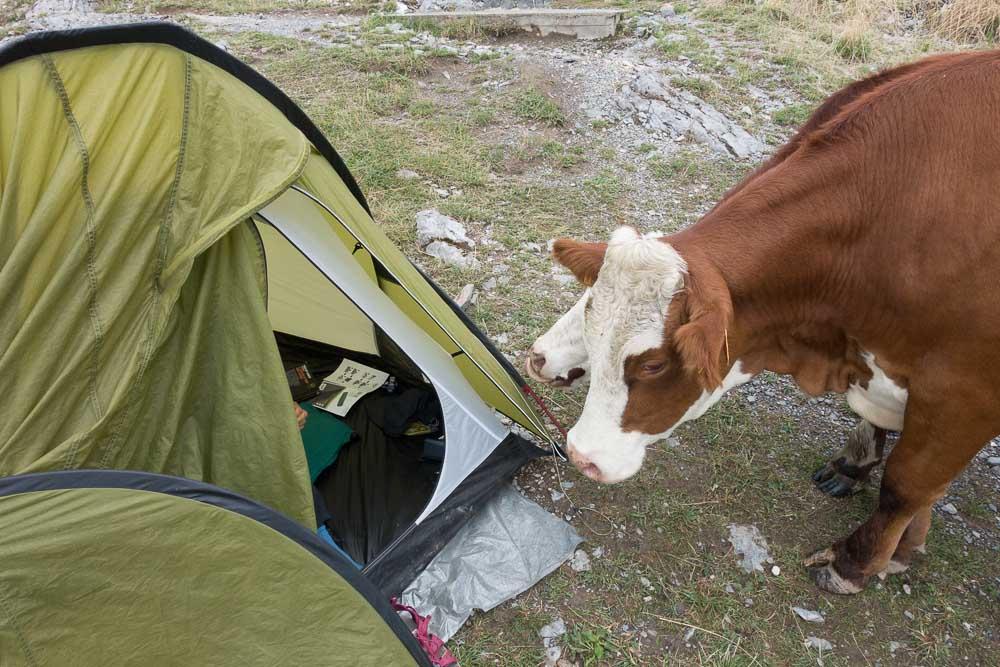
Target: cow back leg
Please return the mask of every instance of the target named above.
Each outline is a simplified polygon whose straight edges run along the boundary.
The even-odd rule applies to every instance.
[[[834,497],[843,497],[860,490],[868,479],[873,469],[881,463],[887,434],[885,430],[875,426],[863,419],[849,435],[846,444],[832,459],[814,473],[813,479],[820,491]]]
[[[936,500],[943,496],[948,486],[992,435],[990,429],[967,415],[956,415],[951,418],[938,414],[933,422],[915,410],[909,408],[904,430],[899,441],[888,458],[883,476],[877,508],[868,520],[846,538],[807,559],[805,563],[817,585],[827,591],[844,594],[856,593],[864,588],[871,576],[889,571],[894,554],[899,558],[897,566],[908,565],[913,552],[923,545],[929,525],[931,507]]]
[[[894,574],[906,571],[911,564],[915,554],[925,552],[926,539],[931,523],[932,511],[931,507],[926,507],[916,513],[901,537],[893,555],[886,570],[888,574]]]

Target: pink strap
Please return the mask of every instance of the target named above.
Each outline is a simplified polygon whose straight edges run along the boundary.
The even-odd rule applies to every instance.
[[[395,611],[409,613],[417,627],[412,633],[435,667],[459,667],[458,661],[450,652],[440,638],[430,633],[428,628],[431,620],[431,615],[422,616],[412,607],[401,604],[395,597],[389,601]]]
[[[532,389],[528,385],[524,385],[521,390],[534,400],[550,421],[557,429],[562,436],[564,441],[568,439],[568,435],[566,429],[550,410],[540,396]]]

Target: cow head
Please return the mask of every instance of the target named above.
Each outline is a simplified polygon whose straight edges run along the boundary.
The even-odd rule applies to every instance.
[[[539,382],[560,387],[569,387],[582,384],[588,379],[589,361],[583,337],[584,309],[590,293],[588,289],[579,301],[568,311],[544,334],[535,341],[528,353],[526,363],[526,371],[531,378]]]
[[[575,357],[590,359],[591,382],[581,417],[568,433],[568,453],[572,462],[589,478],[608,483],[624,480],[639,471],[648,445],[669,435],[677,425],[701,416],[726,390],[749,379],[737,360],[728,360],[728,328],[732,319],[732,303],[724,280],[710,264],[695,257],[696,270],[665,240],[655,236],[641,236],[629,227],[618,228],[607,245],[560,240],[554,244],[554,257],[590,288],[577,306],[575,331],[582,332],[583,349]]]

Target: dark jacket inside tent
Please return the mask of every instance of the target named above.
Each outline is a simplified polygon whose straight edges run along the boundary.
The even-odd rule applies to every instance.
[[[208,664],[425,665],[428,660],[387,602],[416,576],[485,500],[541,449],[510,432],[511,422],[552,444],[516,370],[433,282],[418,270],[374,222],[356,182],[322,134],[286,96],[247,65],[177,25],[153,23],[31,34],[0,47],[0,396],[0,663],[5,665]],[[292,397],[311,413],[304,432],[296,429]],[[371,386],[349,391],[360,373]]]

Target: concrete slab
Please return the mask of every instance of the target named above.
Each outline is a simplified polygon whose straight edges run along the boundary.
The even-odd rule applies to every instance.
[[[541,37],[552,35],[568,36],[583,40],[605,39],[614,35],[625,11],[613,9],[489,9],[480,11],[418,12],[404,15],[394,15],[393,19],[402,23],[420,21],[430,21],[444,23],[455,21],[471,21],[486,28],[515,28],[531,32]]]

